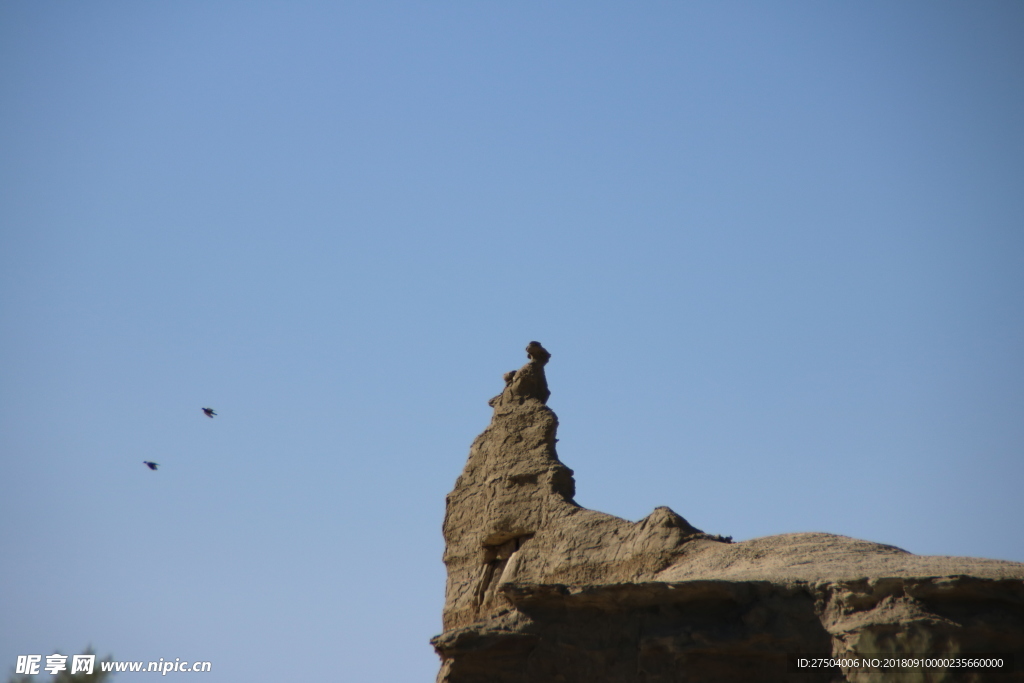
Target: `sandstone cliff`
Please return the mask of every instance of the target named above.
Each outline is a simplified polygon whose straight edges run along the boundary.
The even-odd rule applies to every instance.
[[[576,505],[573,472],[559,460],[555,450],[557,418],[546,404],[549,394],[544,368],[551,356],[537,341],[527,346],[529,361],[520,370],[506,373],[504,391],[489,402],[495,411],[490,425],[473,443],[466,466],[448,497],[444,527],[447,581],[442,633],[432,641],[442,661],[438,682],[475,683],[754,681],[1024,681],[1024,564],[969,558],[916,556],[894,547],[823,533],[787,534],[737,543],[701,532],[666,506],[635,523]],[[839,657],[925,654],[1018,653],[1017,671],[1007,672],[835,667],[795,672],[787,653]]]

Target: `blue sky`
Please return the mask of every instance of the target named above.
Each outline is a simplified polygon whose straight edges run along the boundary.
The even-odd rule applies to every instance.
[[[826,531],[892,544],[920,554],[967,555],[1024,561],[1024,419],[1024,6],[1015,2],[810,3],[8,2],[0,4],[0,457],[0,670],[10,671],[18,654],[76,653],[89,644],[122,660],[211,660],[210,680],[432,681],[438,662],[427,641],[440,630],[444,501],[490,411],[486,403],[535,338],[552,351],[550,404],[560,417],[559,455],[576,473],[579,504],[635,520],[666,504],[707,532],[747,538],[798,531]]]

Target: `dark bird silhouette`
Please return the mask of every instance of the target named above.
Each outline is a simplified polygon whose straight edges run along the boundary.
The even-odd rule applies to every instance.
[[[206,416],[212,419],[213,417],[217,415],[217,414],[212,408],[204,407],[202,410]]]
[[[158,463],[149,461],[143,461],[145,465],[146,465],[152,470],[157,470],[159,465]]]

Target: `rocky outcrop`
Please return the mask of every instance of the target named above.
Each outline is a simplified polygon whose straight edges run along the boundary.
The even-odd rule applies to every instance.
[[[551,356],[537,341],[527,346],[528,362],[520,370],[506,373],[504,391],[489,402],[495,411],[490,425],[473,443],[466,467],[448,496],[444,528],[447,581],[442,633],[432,641],[442,660],[439,683],[520,683],[738,681],[951,681],[1024,680],[1024,564],[968,558],[916,556],[897,548],[829,534],[788,534],[737,543],[702,532],[665,506],[636,523],[576,505],[573,472],[556,457],[557,417],[545,403],[550,395],[544,369]],[[992,653],[1018,653],[1018,672],[832,667],[795,671],[795,655],[846,658],[893,655]]]

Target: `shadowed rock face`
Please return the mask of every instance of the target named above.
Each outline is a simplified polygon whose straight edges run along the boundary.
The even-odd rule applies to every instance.
[[[549,394],[544,368],[551,355],[536,341],[527,347],[529,361],[520,370],[506,373],[504,390],[489,403],[495,409],[490,426],[473,442],[465,469],[448,496],[444,528],[447,581],[442,633],[432,641],[443,662],[437,681],[456,683],[509,681],[519,683],[737,681],[947,681],[1024,680],[1024,671],[997,678],[975,672],[849,670],[833,669],[794,673],[787,668],[786,653],[831,656],[1024,652],[1024,564],[969,558],[919,557],[894,547],[828,534],[788,534],[737,543],[701,532],[666,506],[635,523],[576,505],[573,472],[559,460],[555,451],[557,418],[546,404]]]

